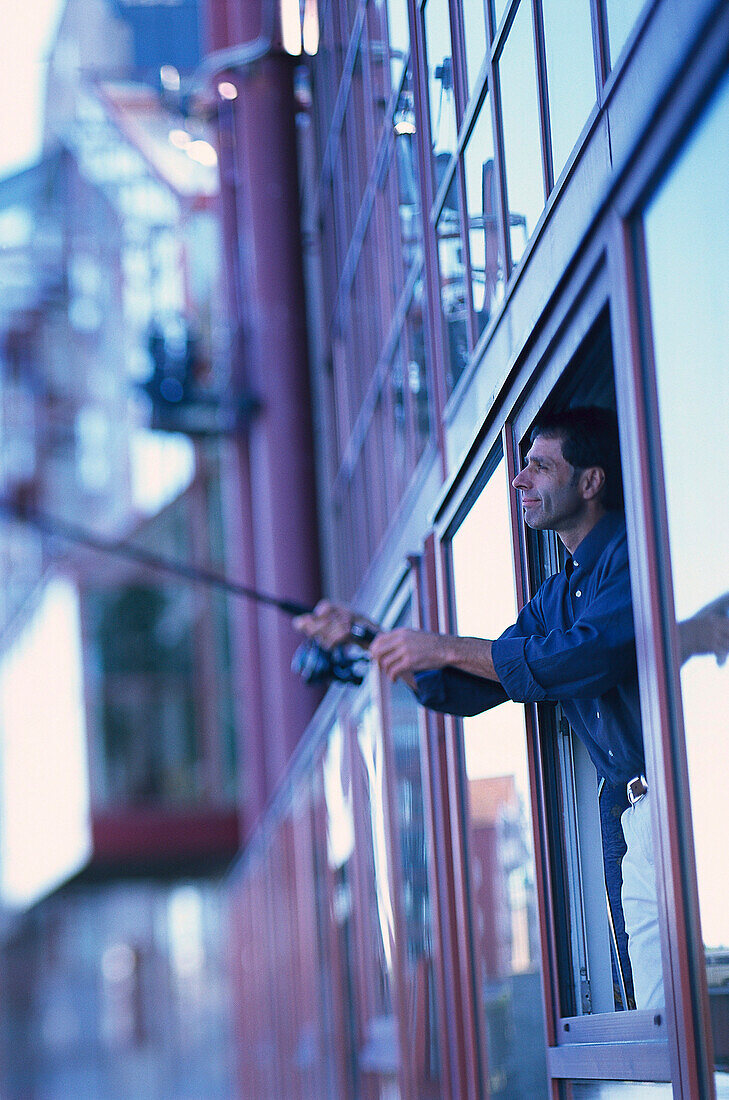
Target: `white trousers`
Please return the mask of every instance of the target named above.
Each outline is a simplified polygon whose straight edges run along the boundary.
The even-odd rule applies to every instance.
[[[625,810],[621,819],[627,850],[622,862],[622,902],[628,942],[628,951],[632,968],[636,1009],[660,1008],[664,1003],[664,988],[658,922],[654,851],[647,793],[636,803]]]

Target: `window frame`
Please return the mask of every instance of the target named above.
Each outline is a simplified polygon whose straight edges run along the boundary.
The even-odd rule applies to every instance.
[[[540,928],[542,939],[542,977],[546,1010],[547,1062],[551,1083],[573,1079],[667,1081],[675,1071],[676,1030],[670,1023],[676,1007],[668,1004],[665,1015],[649,1010],[572,1017],[560,1015],[554,901],[555,885],[548,855],[552,841],[547,828],[544,744],[535,706],[526,706],[526,713]],[[445,490],[434,521],[438,550],[437,619],[445,630],[451,619],[449,540],[478,488],[487,458],[501,439],[511,481],[520,466],[520,446],[539,409],[570,366],[585,339],[606,309],[614,310],[614,291],[605,259],[606,239],[603,233],[592,247],[552,316],[513,373],[514,381],[495,405],[466,462]],[[447,750],[447,777],[450,839],[457,871],[455,886],[460,968],[462,976],[471,972],[470,921],[464,840],[465,819],[463,799],[458,780],[460,722],[447,716],[444,721]],[[519,607],[529,598],[530,559],[515,494],[510,495],[515,574]],[[471,1090],[478,1087],[478,1054],[475,1043],[479,1010],[472,990],[462,981],[460,992],[467,1050],[466,1069]],[[614,352],[615,387],[620,389],[617,357]],[[668,968],[669,956],[664,955],[664,966]],[[662,924],[667,925],[664,906]]]

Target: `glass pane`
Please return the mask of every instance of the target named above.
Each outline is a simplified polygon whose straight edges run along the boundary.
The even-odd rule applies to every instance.
[[[428,66],[431,136],[433,157],[434,182],[436,191],[442,178],[442,165],[456,149],[457,128],[453,78],[452,52],[448,0],[427,0],[424,17]]]
[[[449,392],[454,387],[468,361],[467,292],[456,175],[454,174],[436,227],[441,289],[441,305],[447,344],[447,381]]]
[[[366,987],[363,991],[363,1044],[360,1055],[360,1066],[376,1088],[374,1095],[383,1100],[400,1100],[398,1070],[400,1063],[398,1025],[395,1009],[396,1004],[394,883],[391,878],[387,804],[388,797],[384,740],[380,714],[370,697],[356,719],[356,764],[359,775],[358,789],[364,796],[361,821],[366,832],[362,834],[362,852],[364,864],[363,883],[365,910],[362,914],[364,967]]]
[[[402,75],[405,58],[409,50],[410,43],[407,4],[404,0],[387,0],[387,20],[389,40],[389,54],[392,89],[398,88]]]
[[[393,90],[399,88],[404,69],[405,59],[409,50],[409,27],[405,0],[392,0],[387,4],[382,0],[376,0],[367,7],[367,22],[369,45],[371,89],[378,121],[388,102]]]
[[[487,93],[464,151],[464,159],[471,273],[471,293],[477,333],[485,328],[496,306],[503,299],[504,271],[500,228],[498,221],[492,121],[489,96]]]
[[[501,88],[507,188],[512,261],[517,264],[545,204],[542,166],[534,46],[532,27],[531,6],[526,0],[522,1],[508,36],[499,65]]]
[[[491,0],[493,7],[495,16],[494,21],[494,27],[498,27],[502,19],[508,5],[508,0]]]
[[[327,880],[333,955],[337,966],[332,985],[334,999],[333,1014],[339,1026],[336,1041],[341,1044],[341,1072],[353,1097],[360,1097],[356,1006],[358,998],[355,980],[352,879],[352,859],[355,841],[351,775],[343,729],[336,723],[330,732],[322,766],[322,775],[325,810],[325,827],[328,871]]]
[[[658,389],[675,604],[684,659],[681,678],[703,936],[705,944],[716,1065],[725,1087],[729,1086],[729,911],[726,898],[726,838],[729,834],[729,801],[726,796],[725,768],[716,764],[725,757],[726,717],[729,712],[729,667],[726,663],[728,595],[729,498],[712,474],[724,445],[729,397],[729,374],[726,362],[726,318],[729,307],[729,223],[723,214],[729,203],[729,84],[725,81],[708,113],[646,213],[645,226],[653,337]]]
[[[484,0],[463,0],[463,15],[465,31],[465,48],[467,72],[468,92],[469,98],[473,95],[478,75],[486,53],[487,43],[486,17]]]
[[[614,65],[639,15],[645,4],[645,0],[606,0],[611,66]]]
[[[398,825],[406,958],[405,962],[409,1001],[412,1006],[412,1040],[417,1062],[415,1071],[424,1095],[436,1087],[440,1076],[438,1061],[437,1021],[433,959],[432,913],[428,877],[427,845],[420,747],[419,707],[412,693],[400,680],[389,688],[390,720],[396,790],[395,813]],[[412,624],[409,604],[394,625],[399,627]]]
[[[543,0],[543,11],[553,162],[553,173],[555,181],[559,177],[592,108],[596,99],[595,71],[592,44],[592,30],[589,0]]]
[[[390,429],[393,446],[392,451],[391,477],[394,485],[394,502],[399,500],[407,483],[406,473],[408,453],[407,410],[405,383],[405,366],[401,340],[397,346],[390,368],[389,379],[390,390],[388,406],[391,420]]]
[[[404,328],[395,350],[389,372],[389,395],[386,400],[389,417],[389,432],[393,445],[388,455],[389,482],[394,487],[393,508],[397,505],[429,440],[431,427],[428,378],[424,325],[423,298],[423,281],[421,276],[416,283],[411,302],[406,315]]]
[[[411,74],[408,72],[398,103],[394,120],[395,138],[394,162],[396,166],[401,252],[405,274],[422,258],[422,225],[420,215],[416,136]]]
[[[547,1098],[544,1024],[527,753],[523,706],[507,702],[484,714],[464,720],[464,750],[468,805],[468,838],[477,990],[481,993],[486,1027],[484,1063],[488,1066],[488,1080],[483,1083],[493,1097]],[[452,555],[458,631],[464,635],[495,637],[516,618],[507,482],[503,458],[452,540]],[[484,569],[484,546],[488,546],[489,569]]]
[[[190,626],[195,622],[193,593],[170,585],[149,586],[140,584],[114,590],[92,590],[85,599],[89,646],[93,646],[93,697],[101,733],[98,801],[111,805],[138,805],[153,802],[175,805],[193,802],[200,797],[203,750],[193,672],[195,657]],[[155,737],[144,735],[154,729]]]
[[[634,1100],[669,1100],[674,1096],[673,1087],[668,1083],[641,1083],[629,1081],[622,1082],[616,1081],[573,1081],[571,1087],[571,1095],[574,1100]]]
[[[431,425],[429,391],[429,374],[426,356],[424,294],[424,285],[422,272],[415,285],[411,302],[406,317],[407,383],[410,399],[413,445],[413,465],[417,464],[424,451],[430,437]]]
[[[369,921],[372,947],[367,952],[375,967],[374,995],[376,1016],[392,1014],[393,954],[395,935],[391,885],[387,856],[388,844],[386,832],[385,799],[385,771],[382,732],[379,714],[371,701],[359,717],[357,723],[357,740],[365,783],[366,803],[370,826],[367,860],[369,864],[368,885],[371,890],[371,911]]]
[[[381,236],[387,250],[385,270],[379,260],[380,283],[384,282],[384,271],[388,272],[393,306],[413,265],[422,260],[422,222],[420,214],[416,143],[416,130],[410,74],[408,72],[392,121],[395,137],[389,153],[389,163],[376,195],[376,215],[382,227]]]

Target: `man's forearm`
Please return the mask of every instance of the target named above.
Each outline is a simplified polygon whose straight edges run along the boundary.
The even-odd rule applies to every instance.
[[[446,663],[449,666],[482,678],[498,681],[499,678],[494,666],[492,654],[492,640],[471,637],[445,636],[449,657]]]

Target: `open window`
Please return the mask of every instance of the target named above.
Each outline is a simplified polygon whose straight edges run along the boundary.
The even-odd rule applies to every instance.
[[[533,717],[543,798],[545,838],[548,857],[548,910],[543,914],[545,927],[551,930],[554,970],[552,991],[556,1047],[550,1052],[549,1063],[553,1076],[574,1079],[597,1076],[597,1070],[577,1069],[586,1062],[579,1045],[600,1043],[599,1075],[638,1081],[670,1080],[665,1015],[661,1005],[637,1009],[621,896],[624,844],[622,817],[629,806],[624,780],[600,774],[576,725],[570,725],[568,703],[539,703]],[[569,337],[556,347],[532,395],[528,396],[511,422],[514,471],[524,462],[531,443],[532,426],[539,416],[577,406],[616,407],[609,312],[606,304],[595,316],[585,335],[570,349]],[[521,565],[526,582],[525,598],[530,598],[549,575],[573,565],[568,552],[554,532],[533,530],[519,525]],[[653,853],[655,838],[648,831],[646,845]],[[600,702],[595,702],[595,721],[601,722]],[[654,906],[656,942],[658,938],[657,910]]]

